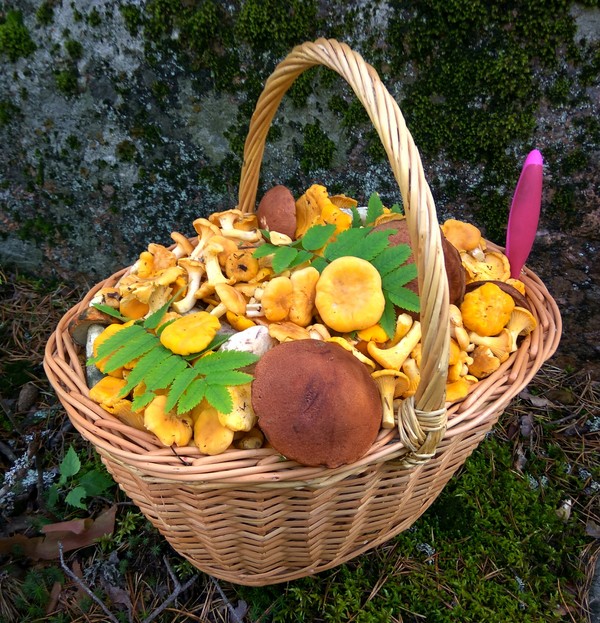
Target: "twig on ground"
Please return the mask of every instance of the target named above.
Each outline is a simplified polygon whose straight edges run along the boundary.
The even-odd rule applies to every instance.
[[[240,619],[237,611],[232,604],[225,594],[217,580],[217,579],[212,576],[209,576],[211,580],[227,607],[233,619],[234,623],[243,623],[242,619]]]
[[[62,569],[69,578],[76,583],[78,587],[82,589],[102,610],[112,623],[119,623],[119,620],[110,612],[106,606],[92,591],[85,583],[82,579],[77,576],[66,564],[64,558],[62,541],[59,541],[58,544],[60,565]]]
[[[163,559],[168,572],[174,584],[174,588],[170,596],[157,608],[147,617],[144,619],[143,623],[150,623],[170,605],[171,603],[175,601],[180,594],[184,592],[192,586],[198,578],[198,574],[195,575],[182,585],[172,569],[166,557],[163,558]]]

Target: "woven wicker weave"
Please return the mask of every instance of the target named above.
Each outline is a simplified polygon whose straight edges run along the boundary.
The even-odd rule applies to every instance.
[[[404,401],[398,430],[382,431],[369,452],[358,462],[335,469],[302,467],[267,448],[256,450],[230,450],[220,456],[202,456],[195,446],[165,448],[149,433],[137,431],[119,422],[90,400],[80,350],[71,340],[67,328],[71,319],[84,309],[99,288],[115,284],[122,272],[97,285],[83,300],[65,315],[47,344],[44,365],[49,378],[75,427],[96,449],[115,480],[180,554],[204,572],[231,582],[259,586],[295,579],[334,567],[378,545],[409,527],[428,507],[496,421],[510,400],[523,389],[558,345],[562,324],[557,306],[538,277],[526,268],[521,276],[539,326],[494,374],[476,384],[465,401],[444,407],[448,349],[448,297],[438,221],[418,153],[398,107],[374,71],[360,56],[341,43],[323,39],[296,47],[268,79],[251,121],[240,184],[240,208],[248,213],[254,209],[260,166],[268,129],[282,97],[298,75],[314,65],[324,65],[344,77],[366,109],[381,138],[401,192],[419,276],[423,336],[422,379],[416,399]]]

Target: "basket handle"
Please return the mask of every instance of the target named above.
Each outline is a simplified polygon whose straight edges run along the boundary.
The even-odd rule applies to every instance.
[[[404,400],[398,417],[400,440],[408,450],[407,463],[418,464],[433,456],[446,428],[445,389],[447,374],[449,344],[448,287],[441,244],[441,235],[433,198],[424,174],[419,154],[398,105],[383,84],[374,68],[348,46],[335,40],[320,39],[296,46],[276,68],[266,82],[251,119],[245,146],[239,193],[239,209],[247,213],[254,212],[260,169],[267,135],[273,118],[284,95],[298,76],[311,67],[322,65],[335,71],[347,81],[367,111],[385,149],[401,194],[418,275],[421,302],[422,348],[421,381],[414,399]]]

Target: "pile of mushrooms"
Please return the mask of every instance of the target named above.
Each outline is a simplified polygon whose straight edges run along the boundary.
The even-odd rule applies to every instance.
[[[70,334],[92,354],[108,336],[172,301],[161,323],[172,321],[159,336],[163,345],[174,353],[187,355],[204,350],[216,334],[227,338],[219,349],[249,351],[261,358],[251,371],[255,380],[244,386],[229,388],[235,405],[232,414],[219,413],[205,401],[186,414],[164,413],[165,396],[159,394],[139,413],[130,409],[133,396],[117,397],[136,361],[105,375],[100,361],[89,373],[90,395],[102,408],[131,426],[153,432],[163,445],[195,443],[203,454],[218,454],[232,448],[253,449],[268,443],[283,455],[302,464],[334,467],[357,460],[368,450],[381,428],[394,428],[400,403],[415,393],[420,381],[421,353],[421,327],[418,317],[407,310],[398,309],[395,332],[391,339],[378,323],[385,305],[379,272],[368,261],[347,255],[334,260],[320,272],[308,262],[278,273],[273,270],[272,255],[256,258],[253,251],[265,242],[262,230],[269,231],[269,243],[286,247],[316,224],[334,224],[336,234],[352,226],[351,211],[358,203],[345,195],[330,196],[322,185],[313,185],[296,201],[289,189],[278,185],[264,194],[255,214],[245,214],[235,208],[193,221],[196,234],[191,240],[178,232],[171,233],[172,247],[151,243],[114,287],[101,289],[92,302],[111,306],[129,320],[125,325],[91,307],[72,323]],[[479,229],[469,224],[450,219],[441,226],[450,292],[451,342],[446,401],[461,401],[478,381],[492,374],[518,347],[519,339],[533,330],[537,324],[526,303],[524,283],[510,278],[508,259],[500,252],[487,250]],[[389,244],[409,243],[404,217],[387,210],[374,224],[376,228],[393,229]]]

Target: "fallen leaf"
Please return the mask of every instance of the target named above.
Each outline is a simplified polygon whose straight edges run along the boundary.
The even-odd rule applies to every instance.
[[[597,539],[600,538],[600,524],[599,524],[591,519],[589,519],[586,524],[586,528],[585,530],[587,535]]]
[[[9,554],[16,551],[34,560],[51,560],[59,558],[58,543],[62,543],[63,551],[70,551],[92,545],[102,536],[112,534],[114,529],[116,509],[114,505],[98,515],[96,519],[89,518],[46,525],[43,530],[46,536],[30,537],[20,534],[0,539],[0,554]]]
[[[519,393],[519,397],[530,402],[533,406],[538,407],[553,407],[554,405],[551,401],[545,398],[531,394],[528,390],[525,389]]]

